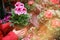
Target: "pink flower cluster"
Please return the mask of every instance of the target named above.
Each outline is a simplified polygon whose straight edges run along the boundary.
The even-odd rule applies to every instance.
[[[50,0],[50,2],[52,2],[54,4],[59,4],[59,0]]]
[[[55,19],[53,20],[52,21],[52,26],[55,27],[53,28],[60,27],[60,20]]]
[[[30,0],[29,2],[28,0],[28,5],[30,5],[34,4],[34,0]]]
[[[44,17],[45,16],[47,18],[52,18],[53,14],[54,13],[50,10],[49,10],[45,11]]]
[[[26,14],[27,13],[27,9],[25,8],[23,3],[19,2],[18,1],[15,5],[15,14],[21,15],[22,14]]]

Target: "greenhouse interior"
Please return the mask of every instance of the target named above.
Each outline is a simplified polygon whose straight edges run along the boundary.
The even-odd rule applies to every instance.
[[[0,40],[60,40],[60,0],[0,0]]]

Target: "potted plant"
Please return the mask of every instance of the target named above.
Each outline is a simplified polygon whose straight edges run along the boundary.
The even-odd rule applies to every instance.
[[[23,28],[29,24],[29,19],[30,17],[28,13],[27,14],[27,9],[25,8],[23,3],[19,2],[18,1],[15,5],[15,7],[16,8],[12,9],[12,15],[10,21],[11,22],[14,24],[14,27],[18,27],[18,29]]]

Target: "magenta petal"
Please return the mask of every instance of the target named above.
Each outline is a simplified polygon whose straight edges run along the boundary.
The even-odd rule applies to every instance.
[[[20,8],[18,7],[23,8],[24,8],[24,4],[20,2],[17,2],[15,5],[16,9],[17,7]]]

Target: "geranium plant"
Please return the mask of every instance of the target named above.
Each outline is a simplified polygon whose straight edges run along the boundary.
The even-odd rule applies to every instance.
[[[18,1],[15,5],[15,7],[12,11],[12,13],[11,20],[10,20],[12,23],[20,25],[25,26],[29,23],[29,14],[27,13],[27,9],[25,8],[23,3],[19,2]]]

